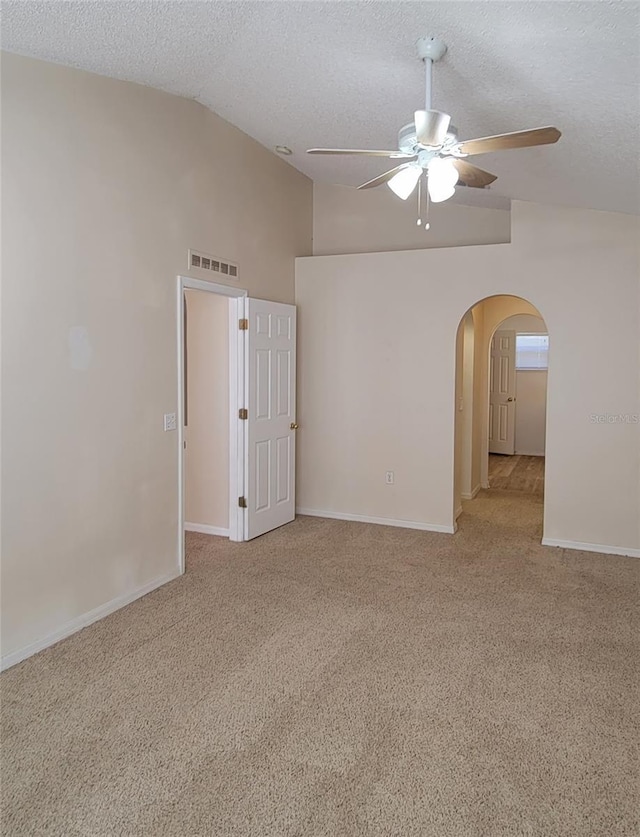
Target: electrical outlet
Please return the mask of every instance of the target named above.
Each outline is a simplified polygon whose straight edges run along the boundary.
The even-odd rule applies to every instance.
[[[394,472],[392,471],[387,471],[385,474],[385,484],[390,485],[394,484]]]
[[[175,413],[171,413],[167,414],[164,414],[164,432],[175,431],[177,426]]]

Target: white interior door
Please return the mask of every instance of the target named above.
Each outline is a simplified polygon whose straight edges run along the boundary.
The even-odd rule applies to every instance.
[[[295,510],[296,310],[295,306],[254,299],[246,299],[247,334],[246,369],[245,381],[247,388],[246,401],[248,413],[245,437],[246,447],[245,467],[246,537],[251,539],[294,520]]]
[[[515,355],[515,331],[509,330],[495,331],[492,340],[490,354],[489,385],[489,453],[514,454],[515,448],[515,416],[516,394]]]

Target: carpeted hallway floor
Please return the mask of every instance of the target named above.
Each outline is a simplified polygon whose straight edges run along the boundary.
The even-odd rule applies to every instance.
[[[542,497],[493,490],[466,504],[457,536],[307,518],[243,546],[203,535],[189,535],[187,575],[2,675],[2,835],[116,836],[200,836],[455,837],[605,837],[640,834],[638,731],[639,560],[540,547]]]

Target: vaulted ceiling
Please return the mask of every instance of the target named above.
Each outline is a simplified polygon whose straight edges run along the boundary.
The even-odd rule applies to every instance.
[[[3,2],[2,6],[2,47],[7,50],[163,89],[201,102],[269,148],[283,144],[294,150],[288,161],[313,179],[355,185],[385,170],[386,160],[308,156],[304,149],[315,146],[395,148],[398,131],[424,103],[424,71],[413,46],[418,37],[433,33],[448,42],[448,54],[434,69],[434,107],[450,113],[462,139],[554,124],[564,133],[557,145],[483,155],[473,161],[499,176],[491,193],[519,199],[626,212],[640,212],[640,2],[529,2],[522,0],[511,2],[405,2],[262,0],[222,2]]]

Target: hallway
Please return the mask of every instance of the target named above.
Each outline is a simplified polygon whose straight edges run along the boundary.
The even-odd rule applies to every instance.
[[[523,492],[528,494],[543,495],[544,491],[544,476],[545,458],[541,456],[507,455],[489,454],[489,483],[491,489],[498,489]]]

